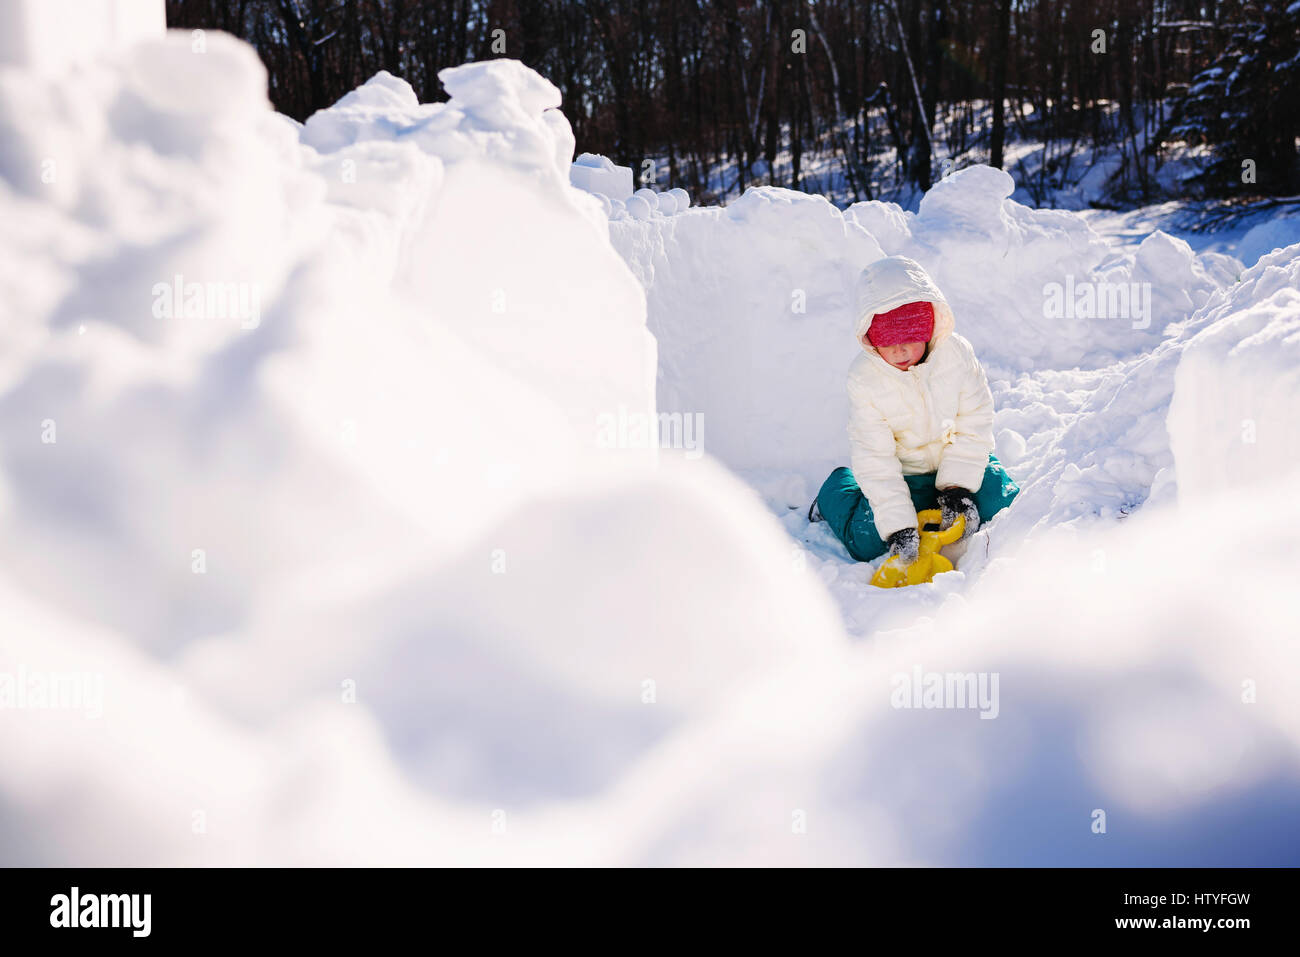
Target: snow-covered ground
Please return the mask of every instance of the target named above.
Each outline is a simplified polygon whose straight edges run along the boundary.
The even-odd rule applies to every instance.
[[[404,82],[383,73],[301,127],[268,109],[262,66],[248,46],[215,33],[198,52],[188,34],[143,43],[56,75],[0,70],[0,617],[0,862],[11,864],[369,863],[762,864],[1297,864],[1300,854],[1300,654],[1289,595],[1299,566],[1300,243],[1243,262],[1172,236],[1013,202],[1009,176],[978,165],[946,176],[911,213],[882,202],[837,209],[823,198],[764,187],[724,207],[684,207],[679,198],[632,215],[568,184],[574,143],[553,85],[511,60],[469,64],[441,73],[451,102],[422,106]],[[868,261],[901,252],[931,269],[990,374],[999,454],[1023,492],[975,537],[958,570],[917,588],[883,591],[804,510],[824,475],[846,460],[844,374],[854,353],[851,282]]]

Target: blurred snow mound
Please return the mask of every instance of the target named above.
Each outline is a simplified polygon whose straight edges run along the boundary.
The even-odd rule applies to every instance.
[[[1231,496],[1211,501],[1195,522],[1171,510],[1135,517],[1121,527],[1080,532],[1061,527],[989,569],[968,601],[956,597],[913,627],[881,635],[860,654],[847,653],[833,671],[817,666],[772,674],[630,776],[619,794],[648,816],[628,858],[655,865],[762,864],[1003,866],[1290,865],[1300,858],[1300,834],[1293,823],[1300,806],[1300,659],[1289,607],[1300,506],[1281,481],[1259,491],[1271,503],[1270,535],[1260,537],[1256,503]],[[940,696],[935,707],[898,695],[918,673],[971,687],[997,676],[995,700]],[[1171,560],[1203,551],[1206,526],[1216,528],[1217,548],[1241,561],[1179,561],[1176,574],[1161,573]],[[702,761],[712,769],[708,776],[688,773]]]
[[[0,805],[9,864],[491,860],[493,813],[598,792],[670,730],[757,668],[829,651],[842,636],[836,610],[755,495],[706,459],[673,463],[673,453],[601,423],[611,418],[655,427],[655,342],[645,328],[644,296],[583,195],[566,182],[573,139],[553,85],[513,61],[495,60],[443,71],[450,102],[420,106],[404,81],[382,74],[300,127],[269,111],[262,68],[249,46],[215,33],[199,55],[187,34],[170,34],[57,77],[0,74],[0,301],[13,313],[0,363],[0,606],[20,633],[0,653],[4,676],[76,667],[103,676],[103,717],[6,709],[0,745]],[[55,163],[43,180],[41,158],[53,143]],[[211,289],[236,293],[215,310]]]

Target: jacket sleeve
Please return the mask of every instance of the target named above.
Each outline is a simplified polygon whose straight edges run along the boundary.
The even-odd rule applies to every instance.
[[[909,489],[903,477],[901,464],[897,456],[894,435],[884,416],[874,404],[864,383],[850,374],[848,382],[850,409],[848,429],[851,457],[851,469],[871,508],[877,532],[883,540],[902,528],[916,527],[917,517]]]
[[[990,453],[994,450],[993,425],[993,400],[986,376],[972,349],[966,344],[963,364],[960,374],[958,408],[949,441],[941,453],[935,484],[939,490],[954,485],[974,493],[982,485]]]

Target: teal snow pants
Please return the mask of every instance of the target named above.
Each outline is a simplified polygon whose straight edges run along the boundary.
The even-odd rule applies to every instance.
[[[850,555],[857,561],[870,561],[884,554],[889,548],[877,533],[871,508],[849,467],[841,467],[834,470],[823,484],[817,496],[818,508],[832,531],[846,547]],[[1011,503],[1020,490],[994,455],[990,454],[982,484],[973,497],[982,524]],[[903,476],[917,511],[937,508],[936,472]]]

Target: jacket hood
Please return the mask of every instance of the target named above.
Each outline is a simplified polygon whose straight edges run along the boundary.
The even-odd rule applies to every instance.
[[[877,261],[864,268],[858,278],[855,297],[856,310],[855,337],[860,345],[868,354],[879,356],[878,351],[863,338],[876,314],[913,302],[929,302],[933,304],[935,315],[934,329],[929,343],[930,351],[955,331],[955,318],[945,298],[920,264],[906,257],[892,256]]]

